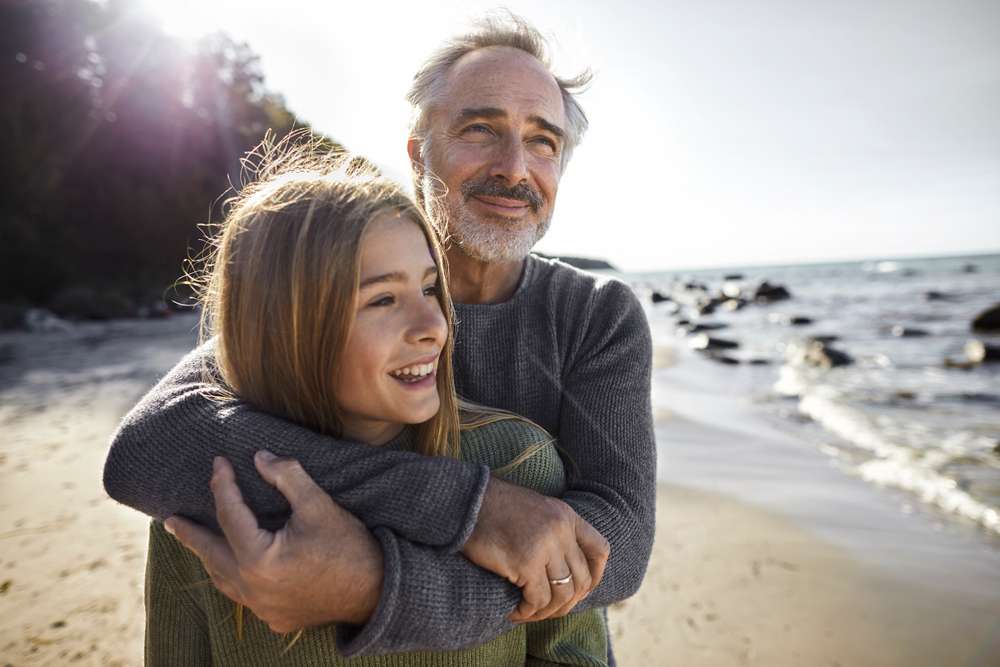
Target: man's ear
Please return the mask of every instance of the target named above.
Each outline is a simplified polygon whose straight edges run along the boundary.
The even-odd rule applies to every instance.
[[[422,173],[424,164],[422,152],[423,142],[421,138],[413,136],[409,136],[407,143],[407,150],[411,163],[412,170],[416,173]]]

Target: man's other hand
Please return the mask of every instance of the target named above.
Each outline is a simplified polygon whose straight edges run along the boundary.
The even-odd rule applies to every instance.
[[[605,538],[563,501],[545,496],[492,477],[489,482],[475,528],[463,548],[462,553],[474,563],[507,579],[522,589],[523,601],[510,617],[513,622],[537,621],[565,615],[600,582],[609,554],[609,544]],[[559,584],[550,582],[572,575],[569,583]]]
[[[229,461],[220,457],[215,458],[211,487],[215,500],[217,518],[226,538],[224,539],[195,523],[173,516],[164,523],[167,529],[200,558],[216,587],[230,599],[247,607],[274,631],[283,633],[331,622],[365,623],[375,609],[380,594],[383,566],[379,543],[358,519],[338,505],[308,476],[297,461],[277,458],[264,450],[255,456],[257,471],[289,500],[293,515],[282,529],[274,533],[260,528],[253,513],[244,502]]]

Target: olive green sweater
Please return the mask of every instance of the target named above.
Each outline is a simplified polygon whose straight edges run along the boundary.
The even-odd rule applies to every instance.
[[[607,666],[607,637],[605,624],[598,609],[568,615],[564,618],[521,625],[482,645],[455,651],[424,651],[346,658],[336,652],[336,625],[307,630],[286,652],[291,637],[275,634],[248,611],[244,612],[243,639],[237,638],[233,603],[211,586],[199,560],[164,530],[162,522],[151,522],[146,578],[146,665],[155,666],[237,665],[250,667],[258,665],[338,665],[364,667],[426,667],[461,666],[566,665]],[[504,479],[547,495],[557,496],[565,491],[566,479],[563,464],[547,433],[524,420],[507,419],[462,432],[462,458],[498,470],[530,447],[534,453],[526,460],[501,474]],[[386,447],[408,449],[412,441],[408,430]],[[547,443],[535,449],[536,443]]]

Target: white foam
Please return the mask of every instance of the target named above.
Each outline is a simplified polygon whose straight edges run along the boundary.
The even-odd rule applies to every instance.
[[[840,401],[838,392],[829,387],[819,386],[800,394],[799,410],[829,431],[856,446],[871,452],[877,457],[859,465],[856,472],[864,479],[877,484],[903,489],[916,494],[922,501],[936,506],[945,511],[973,520],[989,530],[1000,534],[1000,513],[994,508],[974,498],[959,487],[955,480],[940,473],[938,469],[956,457],[969,455],[968,441],[958,436],[943,442],[941,448],[922,450],[899,444],[893,436],[900,436],[899,425],[892,423],[884,414],[874,420],[862,412]]]

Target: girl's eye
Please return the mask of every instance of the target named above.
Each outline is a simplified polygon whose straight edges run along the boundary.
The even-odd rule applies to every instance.
[[[394,297],[390,295],[386,295],[375,300],[367,304],[374,307],[387,306],[393,305],[395,301]]]
[[[424,294],[427,296],[436,296],[439,292],[439,285],[436,283],[428,286],[424,288]]]

